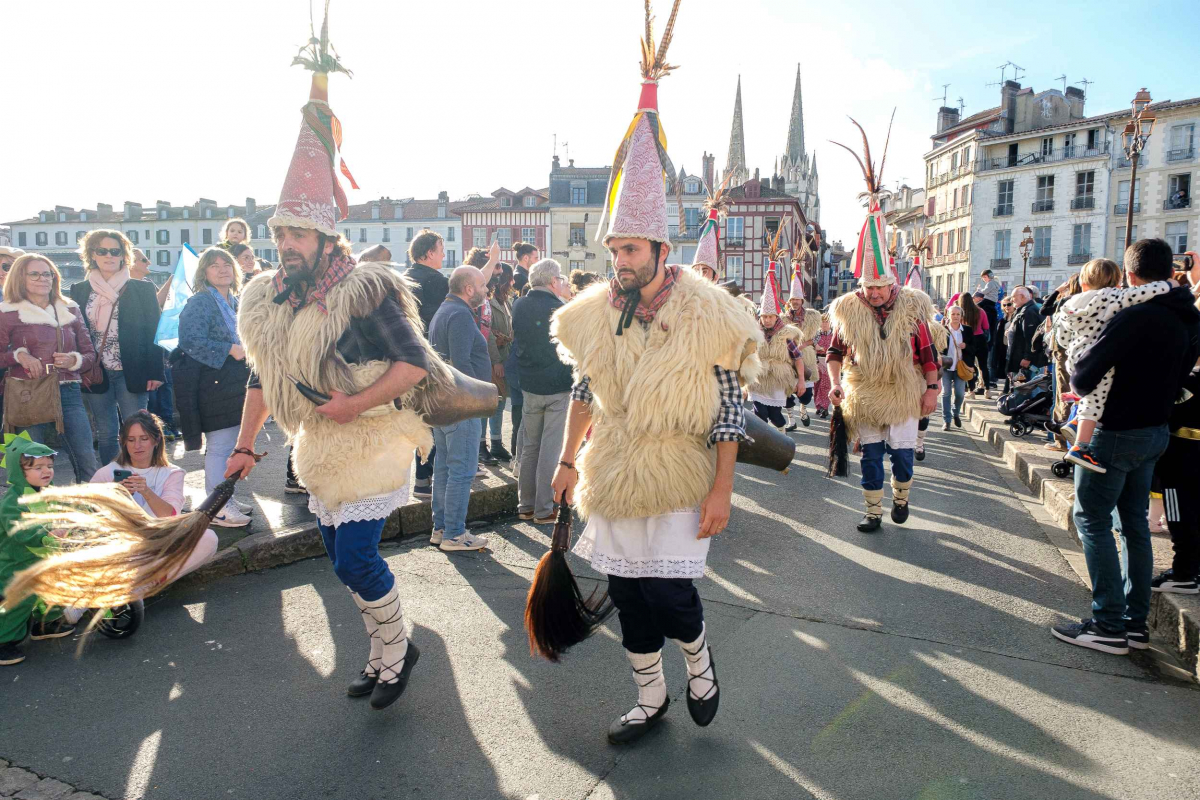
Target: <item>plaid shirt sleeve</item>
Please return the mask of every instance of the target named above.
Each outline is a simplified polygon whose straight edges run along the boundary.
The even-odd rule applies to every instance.
[[[593,401],[593,394],[590,388],[588,376],[583,376],[579,381],[572,386],[570,396],[571,400],[580,402],[591,405]]]
[[[742,395],[737,373],[715,366],[714,371],[717,377],[720,391],[720,406],[717,420],[710,433],[707,445],[711,448],[717,442],[741,442],[749,439],[745,431],[745,416]]]
[[[932,338],[925,322],[919,322],[917,333],[913,338],[914,352],[914,362],[921,368],[922,372],[938,371],[940,359],[932,342]]]
[[[788,339],[787,344],[789,358],[796,360],[802,358],[802,352],[797,342]]]

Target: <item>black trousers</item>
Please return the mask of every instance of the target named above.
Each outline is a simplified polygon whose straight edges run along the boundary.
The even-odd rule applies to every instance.
[[[437,448],[431,448],[426,462],[422,463],[420,459],[420,454],[416,453],[416,460],[415,481],[420,482],[424,485],[428,485],[432,481],[434,469],[434,459]]]
[[[686,642],[696,641],[703,631],[703,609],[699,595],[691,579],[643,578],[626,578],[609,574],[609,594],[617,609],[622,632],[622,643],[627,651],[644,654],[660,651],[668,638]]]
[[[783,408],[775,406],[771,406],[755,401],[753,405],[755,414],[757,417],[772,424],[778,428],[784,428],[787,424]]]
[[[1200,441],[1171,436],[1166,450],[1155,466],[1155,489],[1163,493],[1163,502],[1173,547],[1172,571],[1176,578],[1200,578],[1200,472],[1196,471],[1200,459]]]

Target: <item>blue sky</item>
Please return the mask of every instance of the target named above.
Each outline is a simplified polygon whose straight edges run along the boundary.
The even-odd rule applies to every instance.
[[[748,162],[768,172],[784,147],[796,62],[803,66],[807,147],[818,154],[824,227],[850,245],[862,219],[855,197],[863,186],[852,158],[825,140],[857,144],[847,114],[860,120],[879,149],[893,106],[897,111],[884,183],[919,182],[944,82],[952,105],[962,96],[967,115],[997,104],[999,65],[1010,60],[1026,69],[1019,81],[1039,91],[1088,77],[1087,114],[1124,108],[1141,85],[1158,100],[1200,96],[1200,61],[1194,39],[1200,28],[1200,1],[1143,3],[1130,23],[1126,4],[1100,2],[912,3],[683,0],[670,60],[681,67],[660,86],[660,106],[673,160],[694,173],[706,149],[724,166],[737,76],[742,76]],[[308,84],[308,74],[287,64],[308,33],[306,0],[43,2],[5,3],[6,57],[12,68],[3,140],[11,149],[0,200],[0,219],[11,221],[57,204],[94,208],[96,203],[214,200],[275,202],[293,145]],[[607,165],[636,104],[640,1],[512,0],[508,3],[456,0],[433,3],[333,0],[332,36],[355,78],[333,77],[330,99],[345,128],[344,156],[364,190],[350,193],[352,203],[383,195],[431,197],[546,184],[555,140],[580,166]],[[669,12],[667,0],[655,0],[660,28]],[[1126,66],[1122,48],[1133,48],[1134,61]]]

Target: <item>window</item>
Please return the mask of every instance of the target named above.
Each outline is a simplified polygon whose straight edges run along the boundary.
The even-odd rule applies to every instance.
[[[48,234],[45,232],[35,232],[35,244],[38,246],[46,246],[48,243]]]
[[[1130,180],[1123,180],[1118,182],[1118,186],[1116,195],[1117,205],[1117,213],[1126,213],[1128,209],[1130,186]],[[1141,178],[1134,183],[1133,190],[1133,202],[1135,212],[1140,211],[1140,190]]]
[[[1048,226],[1034,228],[1034,246],[1033,257],[1038,258],[1050,258],[1051,236],[1052,228]]]
[[[959,242],[959,252],[966,252],[968,248],[968,230],[965,226],[959,229],[959,234],[958,238]]]
[[[185,244],[189,243],[190,239],[190,230],[185,228],[180,230],[180,240],[181,244]]]
[[[257,238],[263,239],[267,238],[267,229],[266,225],[260,224],[257,227],[256,239]]]
[[[571,189],[571,197],[570,204],[575,205],[587,205],[587,191],[586,186],[573,186]]]
[[[348,229],[344,229],[343,232],[343,238],[349,241],[350,237],[350,230]]]
[[[1117,255],[1121,255],[1124,251],[1124,246],[1126,231],[1125,225],[1116,227],[1116,236],[1115,238]],[[1137,241],[1138,237],[1138,225],[1132,226],[1132,241]]]
[[[170,266],[170,252],[167,250],[159,250],[157,254],[157,262],[159,266]]]
[[[454,228],[449,228],[447,231],[446,241],[452,242],[456,241],[456,233]]]
[[[445,218],[447,214],[447,208],[445,205],[439,204],[437,211],[437,218]]]
[[[994,233],[995,239],[993,257],[995,259],[1007,259],[1011,258],[1011,230],[999,230]]]
[[[1190,196],[1190,173],[1169,175],[1168,184],[1168,197],[1166,203],[1166,209],[1179,209],[1191,207]]]
[[[186,208],[185,207],[182,211],[182,216],[185,220],[186,219],[190,218],[190,209]]]
[[[230,205],[227,209],[227,218],[234,218],[236,215],[236,208]]]
[[[570,223],[569,230],[569,246],[574,247],[582,247],[586,246],[585,238],[586,236],[584,223]]]
[[[1073,157],[1074,153],[1076,134],[1075,132],[1070,132],[1064,135],[1064,150],[1068,158],[1069,157]]]
[[[1044,297],[1049,293],[1049,280],[1036,280],[1031,282],[1035,289],[1036,289],[1039,296]]]
[[[1035,211],[1048,211],[1053,210],[1054,202],[1054,176],[1039,176],[1037,180],[1036,199],[1032,209]]]
[[[946,247],[946,253],[948,254],[956,252],[955,245],[956,230],[952,230],[948,231],[946,239],[947,242]]]
[[[359,239],[359,243],[364,243],[368,241],[367,232],[367,228],[360,228]]]
[[[1165,237],[1175,253],[1180,254],[1184,253],[1187,248],[1187,229],[1188,223],[1184,221],[1167,223],[1165,227]]]
[[[406,227],[406,242],[411,242],[414,237],[414,227]]]
[[[134,230],[130,230],[128,233],[128,237],[133,244],[139,244],[139,235],[138,231]],[[24,244],[23,240],[20,244]]]
[[[511,207],[512,203],[512,198],[507,196],[499,198],[499,207]]]
[[[1046,137],[1041,140],[1041,156],[1048,157],[1053,153],[1053,137]]]
[[[697,194],[700,190],[699,181],[694,179],[689,178],[689,179],[685,181],[685,192],[689,194]]]
[[[954,188],[952,195],[952,201],[951,208],[954,209],[958,208],[959,204],[959,188]]]
[[[970,188],[971,187],[967,186],[962,187],[961,200],[961,205],[966,206],[970,204]]]
[[[1093,171],[1076,172],[1076,197],[1092,196],[1094,192],[1095,172]]]
[[[584,261],[580,260],[570,260],[569,263],[569,269],[573,271],[576,270],[584,270]]]
[[[729,217],[726,219],[725,244],[728,247],[740,247],[744,246],[744,217]]]
[[[935,250],[934,255],[939,256],[943,255],[944,233],[938,233],[936,239]]]
[[[163,220],[167,219],[167,215],[168,213],[167,209],[163,208],[158,208],[157,219]]]
[[[57,215],[57,221],[62,222],[66,221],[66,212],[59,212]]]
[[[521,241],[531,244],[536,244],[536,228],[526,227],[521,229]]]
[[[201,230],[202,236],[202,244],[207,245],[212,245],[212,229],[208,228],[204,228]]]
[[[1087,148],[1089,151],[1093,151],[1097,149],[1099,145],[1099,129],[1089,129],[1087,132]]]
[[[380,207],[377,205],[372,205],[371,210],[371,217],[374,221],[380,219]]]
[[[206,218],[213,218],[213,209],[210,207],[204,209],[204,214],[202,215]]]
[[[956,152],[951,155],[950,170],[956,170],[959,165],[959,154],[960,153]]]
[[[79,215],[79,221],[83,222],[87,221],[87,212],[85,211],[81,211]]]
[[[958,286],[957,290],[960,294],[965,291],[966,272],[960,272],[958,276]]]
[[[55,239],[56,245],[62,246],[68,244],[68,234],[64,231],[59,231],[55,233]]]
[[[502,249],[510,249],[512,245],[512,228],[506,228],[497,229],[497,236],[496,240]]]
[[[727,255],[725,259],[726,263],[726,278],[732,280],[741,280],[743,275],[743,265],[744,263],[743,256],[737,255]]]
[[[81,240],[86,233],[86,231],[77,231],[75,234],[75,241],[78,242]]]
[[[18,247],[23,247],[27,246],[27,236],[26,232],[18,232]]]
[[[487,247],[487,233],[485,228],[479,227],[473,228],[473,247]]]
[[[537,201],[536,196],[530,196],[523,197],[523,203],[524,207],[536,207]]]
[[[998,182],[997,206],[996,211],[996,216],[1011,215],[1013,212],[1014,180],[1003,180]]]
[[[767,246],[771,237],[773,237],[778,229],[781,221],[777,218],[765,218],[765,229],[763,239],[763,247]]]
[[[1072,244],[1072,255],[1079,256],[1090,255],[1091,229],[1091,223],[1073,225]]]
[[[382,229],[382,242],[391,242],[390,235],[390,229],[386,227]]]
[[[1194,124],[1172,126],[1169,148],[1167,156],[1168,161],[1184,160],[1192,158],[1194,154]]]

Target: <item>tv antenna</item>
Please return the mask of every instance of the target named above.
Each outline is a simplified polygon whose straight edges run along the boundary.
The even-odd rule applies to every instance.
[[[965,104],[964,99],[960,96],[957,101],[958,106],[960,115],[961,116],[965,108]]]
[[[1061,80],[1063,83],[1063,88],[1064,94],[1067,87],[1067,77],[1064,73],[1053,80]]]
[[[935,97],[931,99],[937,100],[940,99],[943,107],[947,106],[948,98],[948,87],[952,84],[946,83],[948,84],[943,84],[943,94],[941,98]]]
[[[1087,87],[1095,82],[1084,78],[1077,82],[1084,86],[1085,94],[1087,91]]]
[[[1025,69],[1010,61],[1006,61],[1005,63],[997,67],[1001,72],[1001,74],[999,82],[986,84],[986,86],[1002,86],[1006,80],[1006,72],[1009,67],[1012,67],[1014,72],[1013,79],[1015,80],[1021,78],[1021,74]]]

